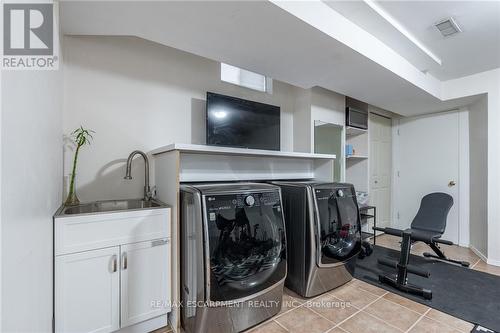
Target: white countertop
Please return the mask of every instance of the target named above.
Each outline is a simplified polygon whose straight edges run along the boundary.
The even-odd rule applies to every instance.
[[[231,155],[254,156],[266,156],[275,157],[292,158],[315,159],[335,159],[337,155],[295,152],[291,152],[267,150],[253,149],[237,148],[218,146],[173,143],[153,150],[151,154],[155,155],[171,151],[177,150],[181,152],[196,154],[212,154]]]

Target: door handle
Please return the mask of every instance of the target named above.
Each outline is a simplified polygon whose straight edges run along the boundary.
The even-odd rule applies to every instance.
[[[115,273],[117,270],[117,255],[113,255],[111,258],[110,267],[111,265],[111,273]]]
[[[452,187],[456,185],[456,182],[452,180],[450,182],[449,180],[448,187]]]
[[[123,252],[122,257],[122,269],[125,270],[127,269],[128,265],[127,253],[125,252]]]

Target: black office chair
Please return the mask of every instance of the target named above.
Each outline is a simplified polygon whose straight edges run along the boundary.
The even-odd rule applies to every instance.
[[[450,195],[443,193],[432,193],[423,197],[421,201],[420,207],[409,229],[403,230],[392,228],[374,228],[374,230],[382,231],[388,234],[402,237],[400,258],[399,262],[390,259],[382,258],[378,260],[380,264],[391,267],[396,268],[398,271],[395,278],[383,275],[379,275],[379,281],[390,285],[400,290],[422,296],[428,299],[432,298],[432,292],[414,285],[408,284],[407,278],[407,274],[410,273],[428,278],[431,275],[426,271],[409,263],[411,244],[421,241],[429,245],[436,254],[424,253],[424,257],[430,257],[446,261],[468,267],[470,263],[463,261],[459,261],[447,258],[439,247],[439,243],[453,246],[453,242],[440,239],[445,230],[448,213],[453,205],[453,199]]]

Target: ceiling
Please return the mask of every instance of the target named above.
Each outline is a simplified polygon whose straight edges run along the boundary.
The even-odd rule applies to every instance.
[[[345,44],[314,27],[269,1],[207,1],[203,2],[187,1],[183,2],[161,1],[61,1],[61,29],[64,34],[76,35],[136,36],[211,59],[248,69],[303,88],[318,86],[350,96],[384,109],[407,116],[450,109],[467,104],[475,100],[474,96],[453,100],[443,101]]]
[[[400,54],[422,71],[427,71],[435,77],[441,80],[447,80],[461,77],[500,67],[500,1],[377,1],[377,4],[434,54],[442,60],[441,66],[433,60],[403,34],[363,1],[325,1],[326,4],[380,40]],[[440,33],[433,25],[441,20],[452,16],[462,29],[462,33],[445,38]]]

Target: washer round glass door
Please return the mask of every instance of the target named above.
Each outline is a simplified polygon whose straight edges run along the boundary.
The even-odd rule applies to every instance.
[[[206,196],[205,200],[210,268],[210,301],[231,301],[250,296],[275,284],[284,278],[286,274],[286,248],[285,235],[279,191]]]
[[[360,226],[359,215],[355,196],[353,196],[349,188],[340,188],[331,187],[327,188],[314,188],[318,211],[320,246],[321,254],[319,264],[334,264],[348,260],[359,252],[361,244]]]

